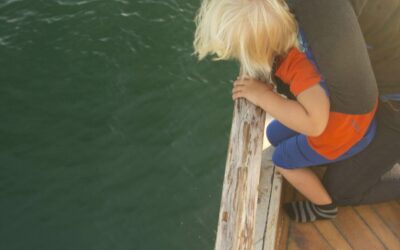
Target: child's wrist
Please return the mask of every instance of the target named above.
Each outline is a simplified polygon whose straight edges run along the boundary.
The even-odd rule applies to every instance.
[[[262,97],[259,102],[260,105],[258,106],[260,107],[264,110],[268,112],[268,108],[269,109],[271,105],[272,104],[270,103],[277,99],[275,99],[275,95],[277,95],[273,88],[266,88],[262,95]]]
[[[268,86],[267,85],[264,89],[263,87],[263,91],[259,93],[259,95],[257,105],[258,106],[264,109],[263,107],[267,104],[266,103],[267,99],[270,99],[267,97],[274,93],[272,89]]]

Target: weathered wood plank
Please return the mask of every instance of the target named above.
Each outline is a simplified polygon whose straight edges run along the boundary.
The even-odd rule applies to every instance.
[[[260,178],[261,155],[263,139],[263,134],[265,119],[265,112],[244,99],[241,98],[235,102],[231,132],[221,201],[218,226],[215,249],[220,250],[253,249],[255,230],[255,222],[258,192],[258,186]]]
[[[314,225],[329,243],[329,244],[333,246],[337,249],[346,250],[351,250],[352,248],[346,240],[330,220],[323,220],[321,221],[317,221],[313,222]]]
[[[368,227],[356,213],[352,207],[340,207],[338,215],[333,221],[333,222],[354,249],[385,249],[379,239],[372,233]]]
[[[271,194],[271,198],[268,211],[267,225],[264,237],[264,246],[263,250],[271,250],[275,249],[276,243],[278,225],[279,217],[279,213],[281,204],[282,184],[282,175],[277,172],[276,168],[274,168],[274,174],[272,190]]]
[[[261,170],[261,174],[259,186],[259,194],[256,215],[256,225],[254,250],[262,250],[264,242],[264,234],[266,230],[267,225],[268,211],[271,198],[272,186],[274,176],[274,171],[273,166],[262,166]]]
[[[254,250],[271,250],[275,249],[277,235],[279,232],[280,205],[281,197],[282,177],[276,170],[272,161],[272,156],[274,149],[266,139],[264,141],[261,168],[261,175],[259,187],[259,195],[257,208],[256,225],[256,241],[254,246]],[[266,127],[271,120],[272,119],[266,119]]]
[[[354,207],[355,209],[358,213],[369,226],[369,227],[381,240],[384,245],[389,249],[400,249],[400,239],[397,238],[394,234],[379,217],[375,212],[370,206],[365,205],[363,206],[358,206]],[[397,212],[400,213],[400,211]]]
[[[293,238],[289,238],[291,239],[288,239],[287,248],[289,250],[300,250],[300,249],[297,245],[294,239]],[[285,248],[281,248],[285,250],[287,249]]]
[[[295,241],[297,246],[301,249],[333,249],[333,247],[325,240],[312,223],[291,223],[290,232],[290,237]]]
[[[391,201],[391,202],[372,205],[372,207],[376,213],[380,216],[385,223],[397,237],[398,238],[400,239],[400,205],[395,201]]]
[[[267,229],[268,213],[272,190],[272,186],[274,179],[274,167],[272,161],[272,157],[273,149],[270,144],[268,140],[264,137],[263,143],[263,147],[259,188],[258,201],[257,205],[256,218],[255,239],[254,250],[262,250],[264,245],[265,233]],[[264,132],[266,128],[271,121],[271,119],[266,118]]]
[[[287,215],[283,210],[282,205],[279,212],[280,214],[280,220],[278,226],[277,244],[275,247],[276,250],[286,250],[290,245],[288,238],[289,237],[290,219]],[[285,180],[283,180],[282,185],[282,204],[292,201],[294,197],[295,191],[289,183]],[[291,246],[294,247],[296,246]]]
[[[319,233],[319,235],[306,224],[300,224],[290,221],[288,226],[289,230],[289,234],[287,238],[281,239],[276,249],[278,250],[287,249],[321,249],[324,240],[331,248],[338,249],[400,249],[398,242],[400,239],[400,211],[399,200],[395,201],[367,206],[347,207],[340,207],[338,215],[336,219],[327,221],[318,221],[311,223]],[[287,197],[286,190],[288,184],[285,183],[284,201],[300,200],[304,199],[303,195],[295,191]],[[308,235],[306,231],[312,232]],[[281,217],[287,217],[285,214]]]

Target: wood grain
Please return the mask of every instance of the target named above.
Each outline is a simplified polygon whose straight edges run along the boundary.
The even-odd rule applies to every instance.
[[[385,247],[389,249],[400,249],[400,241],[391,230],[379,217],[373,209],[369,206],[359,206],[355,207],[355,209],[362,218],[364,222],[368,224],[369,228],[380,238]],[[397,212],[400,213],[400,211]]]
[[[284,250],[289,246],[290,248],[290,239],[288,240],[290,224],[290,219],[286,213],[283,210],[282,205],[280,208],[280,220],[278,226],[278,232],[277,239],[276,250]],[[284,180],[282,186],[283,184],[282,204],[292,201],[294,197],[295,193],[294,194],[295,191],[289,183],[285,180]],[[292,243],[292,245],[294,244],[296,243]],[[294,246],[291,247],[294,248]]]
[[[375,211],[394,234],[398,238],[400,239],[400,205],[395,201],[391,201],[391,202],[372,205],[372,207]]]
[[[276,168],[274,168],[274,174],[273,183],[270,202],[268,212],[267,225],[264,236],[264,250],[270,250],[275,249],[277,235],[278,233],[279,211],[281,206],[282,182],[282,175],[277,172]]]
[[[340,207],[338,217],[332,221],[336,226],[342,233],[349,243],[354,249],[385,249],[379,238],[378,238],[371,232],[369,228],[356,213],[352,207]]]
[[[263,166],[261,169],[259,188],[259,192],[257,208],[256,215],[256,225],[254,250],[262,250],[264,245],[266,226],[267,228],[268,213],[271,197],[274,170],[273,166]]]
[[[291,224],[290,233],[291,237],[295,241],[297,246],[301,249],[334,249],[320,233],[312,223],[293,223]]]
[[[340,207],[337,219],[329,220],[316,221],[312,223],[301,224],[291,221],[287,222],[288,236],[285,238],[280,234],[276,250],[291,249],[361,249],[400,249],[399,243],[400,239],[400,209],[399,200],[391,202],[369,205],[350,207]],[[284,194],[283,201],[285,202],[304,199],[304,197],[292,188],[288,183],[284,182]],[[280,219],[287,218],[287,214],[282,214]],[[287,229],[280,229],[282,233]]]
[[[255,230],[255,223],[258,192],[258,187],[260,176],[261,154],[262,148],[265,118],[265,112],[241,97],[235,103],[225,172],[218,226],[215,248],[217,250],[253,249]]]
[[[343,236],[341,233],[335,226],[331,220],[323,220],[321,221],[317,221],[313,222],[313,223],[318,230],[329,243],[337,249],[346,250],[351,250],[352,248],[345,238]]]

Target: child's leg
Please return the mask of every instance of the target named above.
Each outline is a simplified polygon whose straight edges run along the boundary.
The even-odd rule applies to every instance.
[[[319,179],[311,169],[303,168],[306,167],[318,165],[329,162],[330,161],[315,152],[308,144],[306,137],[303,135],[299,135],[290,138],[282,142],[277,146],[273,155],[273,161],[279,171],[289,183],[290,183],[309,200],[305,201],[297,201],[284,204],[284,209],[292,219],[301,222],[308,222],[320,219],[326,219],[335,218],[337,212],[337,208],[332,202],[331,198]]]
[[[337,208],[336,206],[316,175],[312,170],[307,168],[293,169],[286,169],[277,167],[278,170],[284,177],[290,183],[309,200],[303,201],[297,201],[286,203],[282,206],[290,218],[298,222],[310,222],[323,219],[332,219],[336,217],[337,212]]]
[[[277,166],[278,171],[283,175],[285,179],[310,201],[317,205],[324,205],[332,203],[332,200],[325,188],[316,174],[312,170],[308,168],[290,169],[285,169]]]
[[[299,135],[299,133],[295,131],[290,129],[278,121],[277,120],[273,120],[267,127],[266,132],[266,136],[270,143],[275,147],[280,143],[296,135]]]
[[[363,138],[343,155],[334,160],[329,160],[314,151],[309,145],[306,136],[299,134],[279,142],[273,154],[272,159],[274,163],[285,178],[300,192],[310,201],[298,202],[294,202],[285,204],[285,209],[290,217],[298,221],[305,222],[321,219],[334,218],[337,212],[337,208],[332,202],[331,198],[319,180],[313,172],[307,169],[300,169],[300,168],[319,165],[326,164],[345,159],[350,157],[364,149],[370,142],[375,132],[376,125],[374,121]]]

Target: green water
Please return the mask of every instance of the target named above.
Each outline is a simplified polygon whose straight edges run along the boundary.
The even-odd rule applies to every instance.
[[[191,55],[194,28],[193,17],[200,4],[198,0],[0,0],[0,250],[60,250],[185,249],[212,249],[214,243],[232,111],[230,79],[235,79],[237,66],[233,63],[205,61],[200,63]]]

